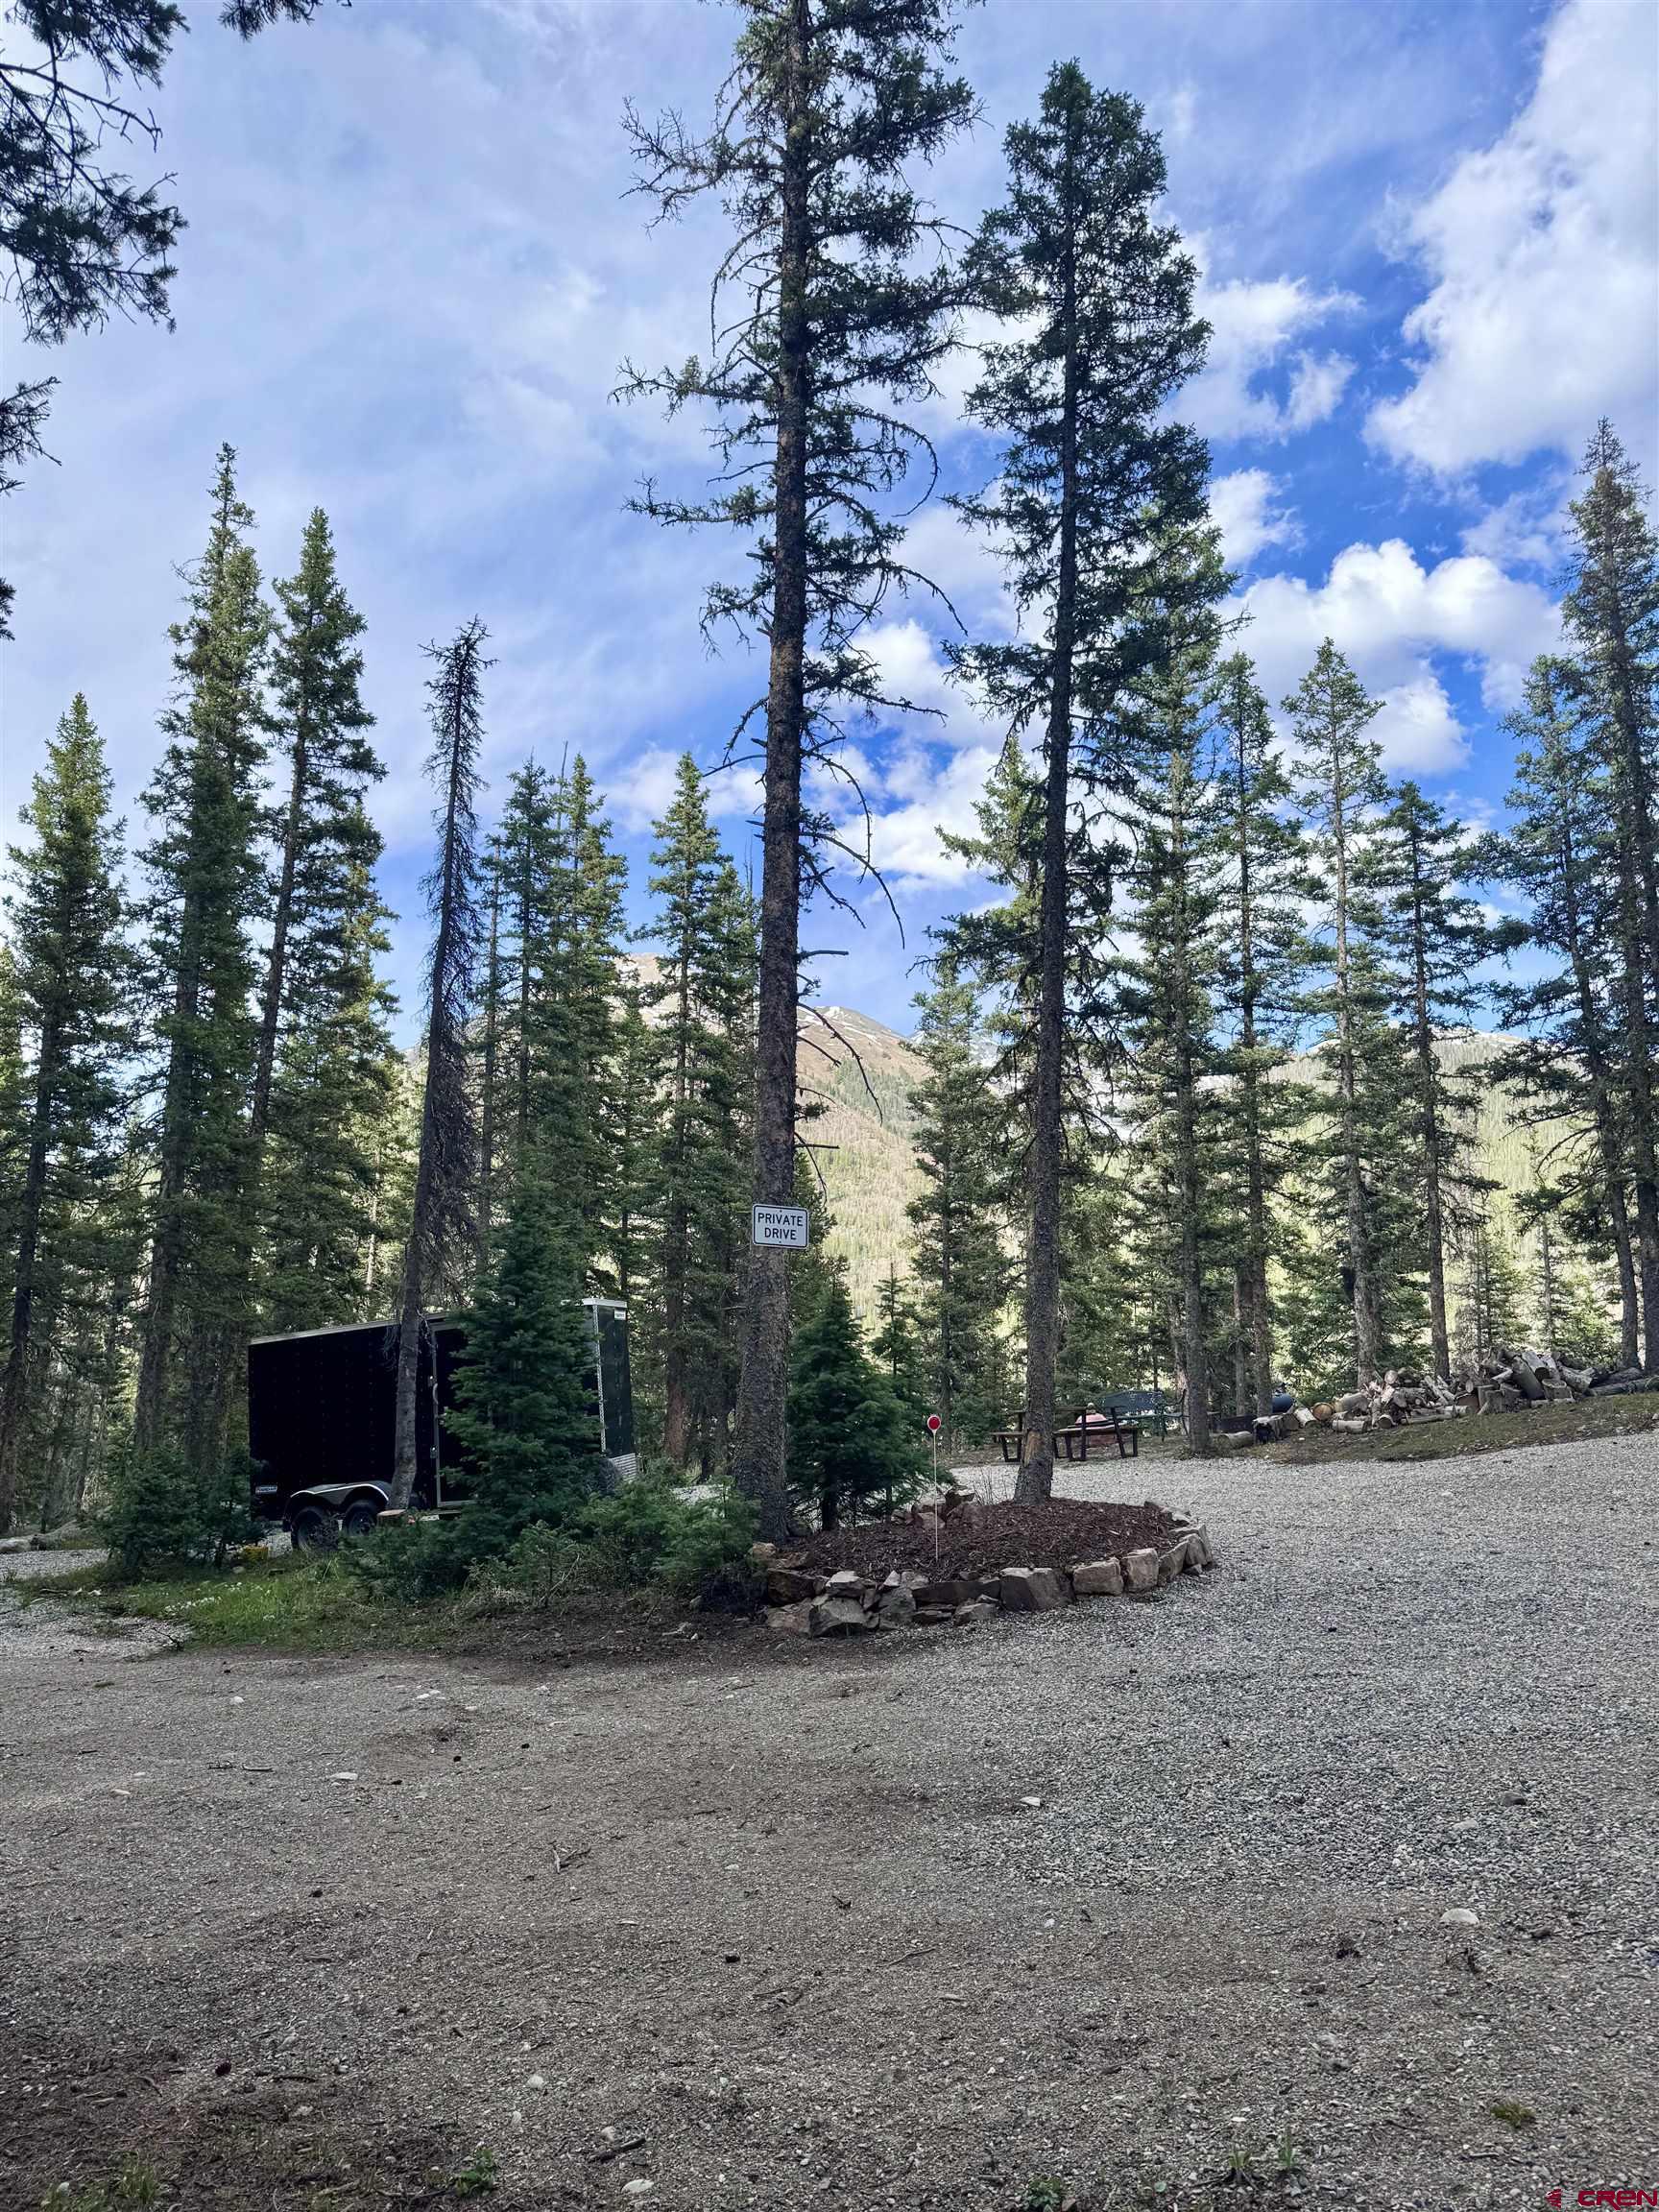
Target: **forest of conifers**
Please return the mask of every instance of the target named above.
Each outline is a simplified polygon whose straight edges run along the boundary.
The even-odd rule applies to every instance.
[[[1007,197],[960,241],[917,198],[920,172],[974,108],[950,67],[950,0],[755,0],[709,136],[630,115],[642,188],[667,211],[709,191],[731,218],[711,357],[623,373],[623,393],[706,419],[716,455],[706,488],[643,491],[640,524],[733,531],[748,555],[685,620],[757,641],[766,679],[730,751],[761,766],[758,880],[722,850],[691,755],[654,833],[647,923],[630,929],[603,790],[556,739],[492,791],[479,775],[491,686],[487,613],[428,649],[433,835],[425,1002],[398,1012],[388,987],[373,786],[417,733],[376,729],[361,698],[365,655],[411,648],[366,637],[321,508],[296,546],[266,544],[221,450],[172,635],[175,675],[132,842],[113,817],[96,698],[69,697],[13,847],[0,976],[0,1286],[11,1320],[0,1392],[0,1523],[57,1524],[95,1507],[108,1481],[246,1489],[245,1350],[251,1335],[348,1322],[476,1308],[486,1367],[466,1420],[521,1455],[520,1492],[558,1511],[547,1454],[583,1459],[557,1376],[578,1356],[555,1316],[587,1291],[628,1300],[642,1446],[676,1471],[733,1479],[773,1533],[841,1447],[889,1481],[925,1409],[961,1444],[1019,1423],[1025,1494],[1045,1494],[1056,1411],[1161,1369],[1184,1390],[1190,1445],[1206,1449],[1210,1415],[1263,1410],[1280,1377],[1308,1396],[1403,1369],[1442,1374],[1521,1327],[1576,1360],[1659,1368],[1659,547],[1638,476],[1605,423],[1583,457],[1561,615],[1503,733],[1516,759],[1507,821],[1476,832],[1382,763],[1372,699],[1331,640],[1286,699],[1262,695],[1208,506],[1208,451],[1181,419],[1181,390],[1206,358],[1191,256],[1161,218],[1162,151],[1135,103],[1058,65],[1032,120],[1007,133]],[[813,1053],[798,1050],[803,910],[870,870],[856,833],[818,797],[861,719],[897,711],[860,640],[893,595],[927,588],[905,565],[903,530],[930,491],[921,407],[970,310],[981,329],[965,405],[1001,458],[958,514],[1003,560],[1020,632],[957,642],[954,674],[1007,732],[964,856],[997,893],[935,933],[916,1008],[918,1172],[911,1252],[858,1334],[834,1263],[749,1250],[751,1199],[822,1206],[813,1163]],[[1541,1286],[1511,1279],[1474,1142],[1478,1082],[1498,1073],[1524,1127],[1536,1178],[1522,1210],[1549,1261]],[[1461,1073],[1445,1041],[1477,1026],[1508,1033],[1501,1059]]]

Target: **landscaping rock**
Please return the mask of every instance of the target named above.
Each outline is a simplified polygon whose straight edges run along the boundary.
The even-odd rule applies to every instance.
[[[1451,1908],[1441,1913],[1440,1920],[1442,1926],[1460,1928],[1477,1928],[1480,1925],[1479,1915],[1469,1908]]]
[[[1071,1583],[1074,1596],[1079,1599],[1120,1594],[1124,1586],[1122,1564],[1115,1557],[1075,1566],[1071,1571]]]
[[[907,1627],[913,1624],[917,1614],[917,1604],[912,1586],[907,1582],[890,1576],[888,1584],[879,1591],[875,1611],[878,1625],[884,1628]]]
[[[1200,1525],[1186,1532],[1184,1539],[1187,1549],[1187,1571],[1195,1572],[1214,1566],[1214,1555],[1206,1526]]]
[[[811,1601],[808,1614],[809,1632],[815,1636],[854,1632],[875,1632],[878,1624],[876,1614],[866,1610],[859,1595],[837,1594],[832,1592]]]
[[[981,1598],[963,1604],[956,1609],[952,1619],[957,1625],[975,1625],[997,1619],[1000,1609],[994,1599]]]
[[[1006,1610],[1044,1611],[1059,1609],[1070,1601],[1070,1582],[1064,1573],[1049,1567],[1004,1567],[998,1580],[998,1601]]]
[[[813,1607],[813,1600],[809,1593],[805,1599],[792,1603],[769,1606],[763,1616],[767,1627],[775,1632],[801,1635],[807,1635],[813,1632],[810,1618]]]
[[[1121,1562],[1126,1585],[1131,1591],[1145,1591],[1154,1588],[1158,1583],[1159,1552],[1150,1547],[1129,1551]]]
[[[954,1618],[956,1609],[947,1606],[919,1606],[915,1610],[914,1625],[919,1628],[949,1624]]]
[[[1186,1549],[1184,1542],[1178,1542],[1160,1553],[1157,1570],[1157,1583],[1161,1588],[1173,1581],[1181,1573],[1185,1564]]]
[[[952,1611],[962,1604],[972,1601],[978,1593],[978,1584],[968,1579],[947,1578],[935,1580],[925,1579],[915,1584],[915,1595],[918,1606],[924,1608],[945,1608]]]
[[[773,1565],[767,1571],[765,1583],[767,1601],[774,1606],[787,1606],[816,1595],[815,1577],[799,1571]]]
[[[830,1576],[824,1596],[832,1600],[848,1600],[868,1603],[873,1588],[854,1570],[841,1570]]]

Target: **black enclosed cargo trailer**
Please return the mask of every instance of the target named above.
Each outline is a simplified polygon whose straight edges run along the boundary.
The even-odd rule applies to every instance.
[[[254,1517],[286,1526],[300,1546],[330,1547],[341,1533],[367,1533],[388,1502],[393,1478],[398,1330],[396,1323],[372,1323],[253,1339],[248,1353],[250,1439]],[[417,1403],[417,1510],[445,1512],[465,1503],[468,1494],[466,1458],[443,1419],[455,1401],[455,1373],[466,1347],[466,1315],[445,1315],[427,1321],[421,1343]],[[634,1448],[626,1306],[613,1300],[584,1300],[592,1357],[591,1402],[597,1435],[606,1457],[626,1462]]]

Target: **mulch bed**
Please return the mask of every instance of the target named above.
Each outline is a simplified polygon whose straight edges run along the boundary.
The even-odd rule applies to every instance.
[[[1160,1506],[1054,1499],[1044,1504],[998,1503],[987,1505],[976,1523],[964,1516],[948,1518],[940,1533],[936,1558],[933,1527],[899,1519],[841,1527],[822,1533],[780,1558],[807,1572],[829,1574],[848,1568],[880,1581],[890,1571],[910,1569],[946,1578],[974,1579],[1009,1565],[1068,1567],[1145,1547],[1163,1549],[1168,1541],[1170,1518]]]

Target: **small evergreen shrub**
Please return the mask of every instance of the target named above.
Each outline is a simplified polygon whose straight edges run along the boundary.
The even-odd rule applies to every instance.
[[[250,1463],[245,1454],[231,1454],[205,1479],[197,1475],[181,1453],[166,1447],[140,1454],[129,1437],[118,1444],[111,1459],[108,1502],[95,1524],[124,1577],[133,1580],[155,1567],[196,1562],[222,1563],[228,1551],[248,1541],[254,1532],[250,1507]]]

